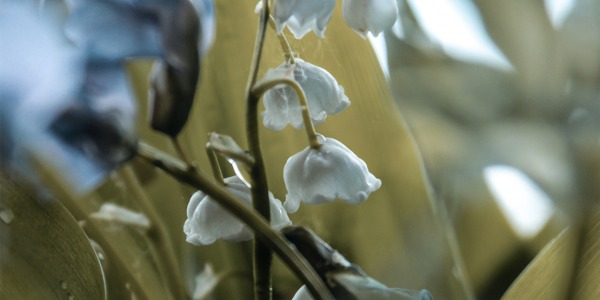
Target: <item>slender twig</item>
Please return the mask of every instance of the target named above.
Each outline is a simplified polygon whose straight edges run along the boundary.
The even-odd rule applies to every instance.
[[[186,164],[146,144],[140,143],[138,147],[138,156],[157,167],[163,170],[176,179],[197,189],[201,190],[254,230],[256,237],[263,243],[275,251],[297,276],[301,280],[306,284],[315,299],[333,299],[329,291],[318,275],[306,260],[285,238],[282,234],[272,229],[265,219],[243,204],[221,186],[214,183],[194,169],[187,168]]]
[[[269,24],[271,28],[275,31],[281,47],[283,51],[284,56],[286,60],[292,64],[296,63],[294,58],[292,49],[289,42],[286,37],[284,33],[278,33],[276,32],[277,30],[274,18],[271,16],[269,16]]]
[[[270,221],[270,203],[268,193],[268,186],[267,179],[260,147],[258,120],[258,100],[251,91],[252,88],[256,82],[261,59],[269,13],[269,4],[267,0],[262,0],[263,9],[260,15],[259,23],[249,78],[246,90],[247,99],[246,100],[247,109],[246,113],[247,131],[247,137],[250,154],[254,157],[255,161],[250,170],[250,175],[253,183],[251,189],[254,209],[268,221]],[[254,279],[254,295],[255,300],[268,300],[272,299],[271,278],[272,250],[262,242],[254,239],[254,257],[253,261]]]
[[[164,277],[175,299],[190,299],[178,261],[172,247],[173,243],[171,238],[164,223],[156,211],[136,177],[133,169],[129,166],[124,166],[120,172],[127,186],[131,188],[131,192],[135,195],[136,203],[147,218],[149,219],[151,227],[146,231],[146,235],[151,242],[151,249],[156,252],[156,261],[159,271]]]
[[[256,38],[255,43],[249,78],[246,89],[248,93],[252,87],[257,81],[258,73],[264,42],[266,30],[266,26],[268,22],[269,11],[268,2],[267,0],[262,0],[263,4],[263,10],[260,14],[259,25]]]
[[[221,169],[219,164],[217,155],[214,149],[210,147],[210,143],[207,143],[205,148],[211,165],[211,167],[213,174],[214,179],[219,183],[224,185],[225,183]]]
[[[256,125],[255,130],[250,129],[248,134],[249,138],[250,151],[255,158],[255,163],[250,170],[250,174],[253,184],[251,189],[254,209],[269,221],[270,219],[270,205],[268,195],[268,188],[267,179],[258,139],[258,129]],[[271,250],[262,243],[255,240],[254,247],[254,269],[255,291],[255,300],[267,300],[271,299],[271,279],[270,270],[272,262],[272,255]],[[254,106],[253,110],[249,108],[250,114],[257,109],[257,105],[248,105]],[[258,99],[254,101],[252,96],[250,102],[259,102]],[[248,123],[258,123],[256,119]],[[255,113],[254,118],[258,117]]]
[[[285,84],[290,86],[296,93],[301,107],[301,111],[303,119],[304,125],[309,142],[311,148],[317,149],[321,146],[321,142],[319,140],[312,121],[309,110],[306,95],[304,91],[300,85],[295,81],[290,79],[284,78],[277,78],[279,79],[270,80],[265,82],[261,82],[252,88],[252,93],[254,93],[256,98],[258,98],[268,90],[280,84]]]

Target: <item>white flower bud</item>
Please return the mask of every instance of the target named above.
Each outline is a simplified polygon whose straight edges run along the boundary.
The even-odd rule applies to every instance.
[[[323,38],[325,29],[332,16],[336,0],[278,0],[274,6],[273,16],[277,25],[277,32],[281,33],[286,25],[293,34],[298,39],[302,38],[305,34],[312,30],[320,37]]]
[[[233,242],[245,241],[251,239],[253,236],[252,230],[222,207],[215,201],[201,191],[197,191],[191,198],[187,210],[187,219],[184,225],[184,231],[187,237],[187,242],[197,245],[206,245],[214,243],[217,239]],[[226,189],[238,198],[244,204],[251,207],[251,191],[237,176],[225,178],[226,185]],[[291,223],[280,201],[275,199],[273,195],[269,193],[270,206],[271,212],[271,226],[276,229],[291,225]]]
[[[342,7],[342,15],[347,24],[362,36],[366,38],[367,32],[371,32],[375,36],[377,36],[384,30],[392,27],[396,21],[398,10],[396,0],[344,0]]]
[[[126,226],[130,226],[142,230],[146,230],[150,228],[150,222],[144,214],[134,211],[122,206],[112,203],[104,203],[101,207],[99,211],[94,213],[90,214],[90,218],[99,220],[103,220],[109,222]]]
[[[343,87],[339,85],[333,76],[324,69],[296,58],[294,64],[285,63],[274,69],[269,70],[265,76],[265,79],[277,79],[278,76],[284,78],[289,77],[278,74],[288,74],[293,73],[293,79],[297,81],[304,91],[306,96],[310,115],[312,120],[315,125],[322,123],[326,118],[328,114],[338,114],[350,105],[350,101],[344,93]],[[291,87],[282,84],[274,87],[265,93],[264,98],[265,111],[262,113],[264,126],[273,130],[282,130],[288,123],[297,129],[303,128],[302,110],[296,93]]]
[[[352,204],[358,204],[367,199],[370,193],[378,189],[382,182],[369,172],[366,163],[340,142],[331,138],[327,138],[319,149],[307,148],[289,158],[284,167],[284,180],[288,192],[284,206],[288,212],[292,213],[298,210],[301,201],[312,204],[318,204],[332,201],[337,198]]]

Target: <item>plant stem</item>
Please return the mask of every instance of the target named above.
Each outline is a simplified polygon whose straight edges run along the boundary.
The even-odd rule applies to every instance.
[[[279,41],[284,54],[285,59],[291,63],[291,64],[295,64],[295,60],[293,56],[293,52],[289,43],[284,33],[280,33],[276,33],[276,35]],[[276,31],[276,26],[275,21],[273,17],[269,15],[269,24],[272,29]]]
[[[170,137],[170,139],[173,145],[178,156],[186,163],[190,165],[191,165],[191,161],[189,160],[185,154],[177,137]]]
[[[247,109],[246,113],[247,131],[247,137],[250,154],[255,158],[255,163],[251,166],[250,173],[253,183],[251,189],[254,209],[269,222],[270,220],[270,203],[268,193],[268,185],[260,145],[258,121],[258,100],[251,91],[252,88],[256,82],[261,59],[269,13],[269,4],[267,0],[263,0],[263,9],[260,15],[259,23],[249,78],[246,90],[247,99],[246,100]],[[262,242],[254,239],[254,257],[253,261],[254,279],[254,300],[268,300],[272,299],[271,278],[272,251],[267,245]]]
[[[223,185],[225,184],[225,183],[221,169],[218,160],[215,150],[210,147],[210,143],[207,143],[205,148],[210,162],[214,178],[217,182]]]
[[[253,229],[256,236],[261,242],[273,249],[296,275],[301,280],[305,283],[308,288],[315,299],[333,299],[328,289],[313,268],[306,260],[285,238],[282,234],[272,229],[265,219],[244,205],[222,187],[212,182],[194,169],[189,167],[184,163],[141,142],[138,147],[138,156],[144,159],[155,166],[163,170],[178,180],[195,188],[201,190],[246,224]]]
[[[301,107],[303,120],[311,148],[318,149],[321,145],[317,138],[313,123],[309,113],[307,99],[303,90],[296,81],[292,81],[279,82],[290,85],[295,91],[298,97]],[[277,35],[280,45],[284,53],[284,56],[290,64],[295,64],[296,62],[293,56],[293,52],[289,43],[283,32]],[[253,88],[253,93],[255,90],[259,99],[265,91],[275,86],[274,85],[270,85],[259,88]],[[269,24],[273,30],[276,30],[276,26],[274,18],[269,14]]]
[[[177,258],[172,247],[173,243],[162,220],[156,211],[136,177],[133,170],[129,165],[122,168],[121,174],[127,186],[133,190],[131,191],[135,196],[136,202],[141,210],[150,221],[150,228],[145,232],[151,243],[152,250],[157,252],[155,256],[158,269],[169,287],[173,296],[177,299],[190,299],[179,265]]]
[[[250,147],[250,151],[255,158],[255,164],[251,167],[250,174],[253,183],[251,188],[253,201],[253,206],[256,211],[268,221],[270,221],[270,204],[268,196],[268,187],[264,165],[261,155],[258,138],[258,127],[248,134]],[[271,300],[271,281],[270,270],[272,262],[272,254],[270,249],[260,241],[254,240],[254,272],[255,294],[255,300]],[[247,109],[251,112],[256,112],[257,105],[254,105],[254,109]],[[258,123],[257,120],[248,123]],[[257,118],[256,113],[253,118]]]
[[[304,91],[300,85],[295,81],[290,79],[284,78],[277,78],[279,79],[269,80],[265,82],[261,82],[254,87],[251,92],[255,94],[256,100],[258,103],[258,98],[268,90],[280,84],[285,84],[290,86],[296,93],[301,107],[301,111],[306,132],[310,147],[314,149],[318,149],[322,145],[315,130],[310,114],[307,100],[306,95]]]

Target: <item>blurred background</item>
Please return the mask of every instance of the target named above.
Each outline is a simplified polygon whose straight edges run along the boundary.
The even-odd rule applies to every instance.
[[[416,141],[439,208],[448,212],[474,295],[479,299],[513,298],[518,299],[595,299],[600,291],[588,286],[569,287],[571,266],[592,270],[594,263],[582,256],[593,241],[566,241],[568,233],[562,234],[549,251],[539,252],[567,226],[580,230],[597,220],[598,178],[598,123],[600,99],[600,4],[594,1],[398,1],[401,17],[393,30],[387,33],[384,40],[372,40],[378,46],[394,98]],[[555,277],[543,277],[533,266],[549,268],[562,267]],[[590,285],[599,281],[597,270],[582,275]],[[539,260],[514,284],[515,279],[537,254]],[[585,240],[591,237],[579,231],[578,238]],[[504,294],[512,283],[511,292]]]

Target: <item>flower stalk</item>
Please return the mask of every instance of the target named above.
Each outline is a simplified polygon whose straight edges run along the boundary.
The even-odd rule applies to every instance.
[[[191,161],[189,160],[185,154],[177,136],[173,137],[170,137],[170,140],[178,156],[186,163],[190,165],[191,165]]]
[[[293,64],[295,63],[295,58],[294,60],[293,52],[288,40],[283,32],[279,33],[277,33],[277,26],[274,19],[270,14],[269,16],[269,24],[271,28],[275,31],[281,47],[283,51],[284,56],[286,60]]]
[[[304,91],[300,85],[295,81],[290,79],[282,78],[277,78],[279,79],[269,80],[258,84],[252,89],[252,93],[254,93],[256,98],[260,98],[265,92],[279,84],[284,84],[288,85],[296,92],[298,99],[300,103],[302,116],[306,132],[310,147],[314,149],[318,149],[322,144],[319,140],[311,118],[308,106],[308,102]]]
[[[214,149],[210,146],[210,143],[207,143],[205,149],[211,165],[211,167],[213,174],[214,179],[219,183],[223,185],[225,184],[224,178],[218,160],[217,154]]]
[[[269,13],[269,5],[268,0],[262,0],[262,10],[260,14],[259,22],[248,83],[246,89],[246,122],[247,138],[250,154],[254,157],[255,162],[250,169],[250,175],[253,183],[251,188],[253,204],[254,209],[270,223],[270,207],[267,178],[260,146],[258,119],[258,104],[259,98],[252,93],[252,88],[257,80],[258,74],[264,43]],[[254,300],[270,300],[272,296],[271,280],[272,250],[262,242],[254,239],[254,256],[253,260],[254,282]]]

